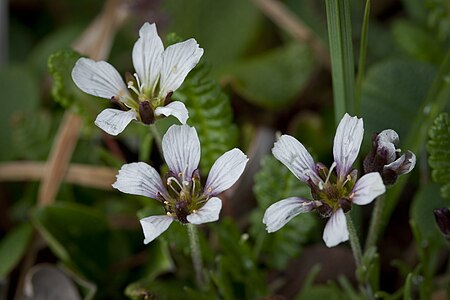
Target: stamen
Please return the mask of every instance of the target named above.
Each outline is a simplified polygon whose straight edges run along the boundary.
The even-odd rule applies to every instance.
[[[333,170],[336,166],[336,164],[334,161],[330,168],[329,172],[326,178],[325,183],[327,183],[330,177]]]
[[[142,91],[142,87],[138,76],[137,73],[134,73],[133,76],[135,77],[138,87],[139,90]]]
[[[345,186],[346,183],[352,179],[349,173],[346,177],[346,179],[343,183],[342,186]]]
[[[182,191],[183,189],[183,188],[179,182],[175,177],[169,177],[167,180],[167,185],[178,195],[180,195],[178,191],[171,185],[171,182],[175,182]]]
[[[140,93],[136,88],[135,86],[134,88],[134,85],[132,81],[130,81],[129,80],[128,85],[127,87],[133,91],[134,91],[139,97]]]

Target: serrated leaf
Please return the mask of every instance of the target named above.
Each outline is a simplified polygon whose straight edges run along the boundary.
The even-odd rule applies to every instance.
[[[392,32],[396,43],[402,50],[413,58],[420,61],[436,64],[438,64],[444,59],[445,52],[439,42],[434,35],[414,23],[402,20],[395,22],[392,28]]]
[[[108,101],[104,101],[100,98],[94,97],[83,92],[76,86],[72,79],[71,74],[73,68],[76,62],[81,56],[76,52],[70,49],[64,49],[51,54],[48,60],[48,70],[53,80],[52,93],[53,99],[65,108],[73,111],[82,116],[86,124],[92,124],[97,114],[103,109],[107,107]]]
[[[257,105],[267,109],[278,110],[286,109],[297,97],[308,82],[315,65],[311,52],[307,46],[295,43],[273,50],[267,52],[253,58],[239,62],[229,68],[226,73],[232,78],[232,87],[247,100]]]
[[[23,224],[15,228],[4,237],[2,239],[0,243],[0,278],[6,277],[9,273],[17,264],[21,258],[24,254],[31,239],[33,231],[31,224]]]
[[[310,198],[310,189],[303,183],[298,180],[288,169],[272,156],[265,156],[261,162],[261,169],[255,176],[255,184],[253,190],[259,205],[258,209],[254,211],[251,217],[252,226],[250,232],[253,236],[257,239],[262,237],[263,241],[260,251],[262,256],[267,256],[266,263],[270,266],[281,270],[290,260],[301,252],[302,246],[308,239],[310,233],[317,224],[317,220],[313,214],[306,213],[298,215],[294,218],[280,230],[270,234],[265,231],[262,221],[264,211],[272,204],[278,201],[291,196]]]
[[[430,138],[427,144],[427,148],[429,155],[429,164],[432,169],[432,177],[435,182],[443,184],[441,190],[441,194],[445,199],[450,199],[450,119],[447,113],[441,113],[435,120],[429,131],[429,136]]]
[[[18,115],[12,129],[12,146],[14,150],[14,159],[43,160],[47,158],[51,148],[54,136],[59,124],[59,115],[57,116],[52,115],[49,111],[40,110],[32,112],[25,112]]]
[[[196,128],[201,144],[201,150],[202,156],[200,162],[200,166],[203,173],[207,173],[216,159],[225,152],[235,146],[237,142],[237,126],[232,122],[233,117],[228,96],[222,91],[220,85],[210,76],[210,68],[205,64],[201,63],[195,69],[191,71],[181,87],[174,94],[173,99],[179,100],[184,102],[189,112],[188,124]]]

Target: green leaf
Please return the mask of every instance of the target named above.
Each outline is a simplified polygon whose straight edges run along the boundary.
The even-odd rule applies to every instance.
[[[196,128],[201,144],[202,157],[200,163],[201,170],[206,174],[218,157],[235,146],[237,142],[237,128],[233,121],[233,117],[228,96],[222,91],[218,83],[211,77],[209,68],[202,62],[195,69],[191,71],[181,87],[174,94],[173,99],[179,100],[184,102],[189,112],[188,124]]]
[[[55,254],[68,266],[76,271],[80,272],[87,278],[98,282],[105,278],[109,263],[108,258],[108,254],[110,250],[108,245],[110,236],[107,220],[101,213],[89,207],[73,203],[61,202],[48,206],[35,209],[32,213],[32,220]]]
[[[441,196],[447,199],[450,199],[450,119],[447,113],[441,113],[435,120],[429,131],[429,140],[427,144],[427,148],[429,155],[429,164],[432,169],[432,176],[434,181],[443,184],[441,188]]]
[[[315,285],[301,292],[300,296],[295,298],[297,300],[306,300],[310,299],[321,300],[339,300],[348,299],[346,294],[345,296],[340,289],[333,283],[326,285]]]
[[[263,19],[261,14],[255,5],[247,1],[235,0],[218,0],[214,1],[200,0],[183,1],[173,0],[167,0],[163,2],[164,9],[167,11],[171,18],[169,32],[175,32],[179,35],[187,38],[194,37],[205,50],[205,58],[213,64],[216,71],[222,66],[239,58],[246,52],[260,28],[261,22]]]
[[[332,70],[333,91],[335,111],[335,121],[337,125],[346,111],[351,114],[355,114],[355,110],[354,65],[353,57],[352,34],[350,7],[349,0],[326,0],[327,23],[329,38],[329,42]]]
[[[444,50],[437,39],[436,40],[435,35],[430,32],[411,22],[402,20],[394,23],[392,30],[395,42],[402,50],[413,58],[417,60],[434,64],[439,64],[443,59],[445,54]]]
[[[15,228],[11,231],[1,240],[0,245],[0,278],[5,278],[14,268],[16,266],[27,249],[27,247],[32,237],[33,230],[31,224],[25,223]]]
[[[391,59],[380,63],[370,68],[364,81],[362,89],[362,115],[364,119],[365,140],[367,144],[370,142],[372,133],[388,128],[394,129],[399,135],[401,141],[405,138],[409,131],[410,120],[418,113],[417,109],[422,101],[425,97],[434,77],[436,73],[435,69],[429,65],[417,62],[395,59]]]
[[[94,97],[83,92],[76,86],[72,79],[71,74],[73,68],[76,62],[80,57],[78,53],[70,49],[64,49],[51,54],[48,60],[48,68],[53,80],[52,93],[53,99],[65,108],[73,111],[82,116],[85,121],[85,124],[93,124],[96,116],[101,110],[107,107],[108,102],[96,97]]]
[[[0,111],[0,139],[5,146],[10,143],[12,138],[11,133],[15,118],[20,115],[21,112],[33,112],[39,104],[39,89],[37,79],[33,75],[28,68],[20,65],[11,65],[9,66],[0,68],[0,88],[2,95],[2,108]],[[0,160],[7,160],[12,158],[13,154],[11,150],[6,147],[0,147]]]
[[[266,109],[279,110],[286,109],[305,87],[308,82],[315,65],[314,59],[308,47],[304,45],[293,43],[248,59],[238,62],[227,70],[226,74],[230,75],[233,88],[246,99],[253,103]]]
[[[272,156],[265,156],[261,162],[261,169],[255,176],[255,184],[253,190],[260,207],[252,213],[251,219],[252,225],[250,231],[257,241],[255,253],[262,255],[265,259],[265,262],[271,267],[279,269],[283,269],[293,257],[297,256],[301,251],[303,244],[308,241],[310,233],[316,226],[317,220],[313,214],[305,213],[299,215],[294,218],[280,230],[270,234],[265,231],[262,221],[264,211],[272,204],[280,200],[293,196],[311,198],[309,186],[299,181],[288,169]]]

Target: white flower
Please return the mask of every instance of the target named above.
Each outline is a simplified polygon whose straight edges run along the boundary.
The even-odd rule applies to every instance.
[[[366,174],[357,181],[356,169],[352,171],[352,166],[357,157],[363,137],[363,120],[345,114],[337,128],[333,148],[334,162],[329,170],[321,164],[315,164],[313,158],[302,144],[292,136],[284,135],[276,142],[272,151],[273,155],[287,167],[297,178],[310,186],[313,200],[296,197],[284,199],[273,204],[266,210],[263,221],[269,233],[278,230],[298,214],[315,210],[325,217],[329,217],[323,235],[323,239],[328,247],[332,247],[349,239],[348,230],[344,213],[350,209],[351,204],[364,205],[370,203],[377,197],[385,192],[385,187],[379,173],[375,172]]]
[[[80,89],[89,94],[103,98],[110,99],[123,109],[106,109],[97,116],[95,124],[111,135],[116,135],[123,131],[132,120],[138,120],[145,124],[152,124],[156,117],[173,115],[184,125],[188,118],[188,112],[184,104],[178,101],[170,102],[172,93],[180,87],[187,75],[196,65],[203,54],[203,49],[199,47],[195,39],[191,39],[169,46],[164,50],[163,44],[157,33],[156,24],[145,23],[139,31],[139,38],[134,45],[132,55],[133,64],[135,69],[134,77],[127,78],[127,84],[125,84],[117,70],[111,65],[104,61],[95,61],[85,58],[80,58],[76,63],[72,71],[72,79]]]
[[[147,164],[142,162],[126,164],[120,169],[113,187],[125,193],[146,196],[160,201],[166,211],[166,215],[156,216],[150,216],[140,220],[144,233],[145,238],[144,243],[149,243],[166,230],[173,221],[177,220],[182,223],[201,224],[218,220],[222,204],[217,195],[229,188],[237,181],[243,172],[248,160],[247,156],[240,150],[236,148],[225,153],[215,161],[211,169],[204,188],[202,189],[198,167],[200,156],[200,143],[195,128],[184,125],[172,125],[162,139],[163,155],[169,170],[163,180],[155,169]]]

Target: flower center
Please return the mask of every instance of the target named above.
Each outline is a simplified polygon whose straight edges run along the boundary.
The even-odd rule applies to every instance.
[[[335,168],[336,164],[334,162],[329,170],[324,165],[319,163],[316,167],[321,181],[316,184],[311,181],[309,183],[312,195],[315,200],[322,202],[323,205],[318,210],[321,215],[325,217],[329,216],[335,211],[340,208],[343,208],[347,212],[351,206],[352,191],[356,181],[356,171],[352,172],[342,179],[337,176],[337,173]]]
[[[166,178],[165,183],[168,193],[166,196],[161,196],[167,215],[177,218],[181,223],[188,223],[187,216],[199,209],[209,200],[209,197],[203,193],[200,180],[200,175],[198,169],[193,172],[191,179],[186,178],[183,173],[175,174],[170,171],[166,174]]]

